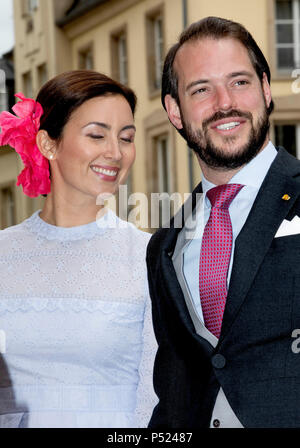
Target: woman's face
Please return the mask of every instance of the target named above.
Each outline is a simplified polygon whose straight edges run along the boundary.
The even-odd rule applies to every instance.
[[[52,181],[55,191],[69,200],[84,200],[97,198],[99,194],[116,194],[119,185],[125,182],[129,171],[135,159],[135,147],[134,143],[135,129],[132,111],[126,99],[119,94],[92,98],[84,103],[74,111],[64,128],[62,138],[56,149],[56,155],[51,165]]]

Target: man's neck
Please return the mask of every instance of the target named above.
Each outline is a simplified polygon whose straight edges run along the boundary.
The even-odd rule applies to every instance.
[[[243,165],[235,169],[217,168],[208,166],[200,157],[196,154],[200,167],[205,178],[211,183],[215,185],[223,185],[228,183],[236,173],[240,171],[246,164]],[[263,149],[267,146],[269,139],[266,139],[266,141],[259,151],[259,153],[263,151]]]
[[[220,168],[219,169],[215,168],[208,167],[202,160],[197,157],[200,165],[200,167],[205,178],[206,179],[211,183],[215,185],[220,185],[227,184],[232,178],[236,173],[242,169],[244,165],[234,170],[227,170]]]

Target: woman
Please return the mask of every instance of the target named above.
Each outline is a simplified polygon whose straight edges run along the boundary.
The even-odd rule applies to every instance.
[[[124,183],[135,158],[134,134],[135,130],[133,119],[136,103],[135,95],[131,90],[103,75],[92,71],[72,71],[57,76],[42,87],[36,102],[17,94],[21,100],[13,108],[19,119],[4,111],[0,118],[2,131],[0,145],[11,144],[21,156],[25,166],[17,181],[28,196],[47,195],[43,209],[22,223],[0,232],[1,257],[0,310],[0,327],[6,338],[6,349],[0,359],[0,427],[126,427],[147,426],[156,399],[152,390],[152,367],[155,350],[155,343],[152,331],[146,280],[145,253],[149,235],[120,220],[109,210],[106,214],[98,199],[104,194],[116,194],[119,184]]]

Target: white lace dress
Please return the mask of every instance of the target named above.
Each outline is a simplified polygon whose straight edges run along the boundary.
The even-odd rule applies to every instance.
[[[157,399],[152,388],[152,371],[156,347],[152,326],[150,300],[148,295],[145,260],[145,252],[150,235],[119,219],[111,212],[96,222],[74,228],[63,228],[50,225],[41,220],[38,212],[22,223],[0,232],[0,427],[64,427],[102,427],[107,428],[146,427]]]

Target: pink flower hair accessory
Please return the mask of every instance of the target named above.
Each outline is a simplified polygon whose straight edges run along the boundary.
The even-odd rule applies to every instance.
[[[48,160],[41,153],[36,143],[36,136],[39,130],[40,124],[40,118],[43,113],[42,105],[30,98],[26,98],[21,92],[14,96],[22,100],[15,104],[12,109],[15,115],[5,111],[0,114],[0,125],[2,131],[0,135],[0,146],[8,145],[14,148],[21,158],[24,165],[24,170],[18,175],[17,186],[22,185],[24,193],[30,197],[36,197],[42,194],[48,194],[51,190],[51,186]]]

